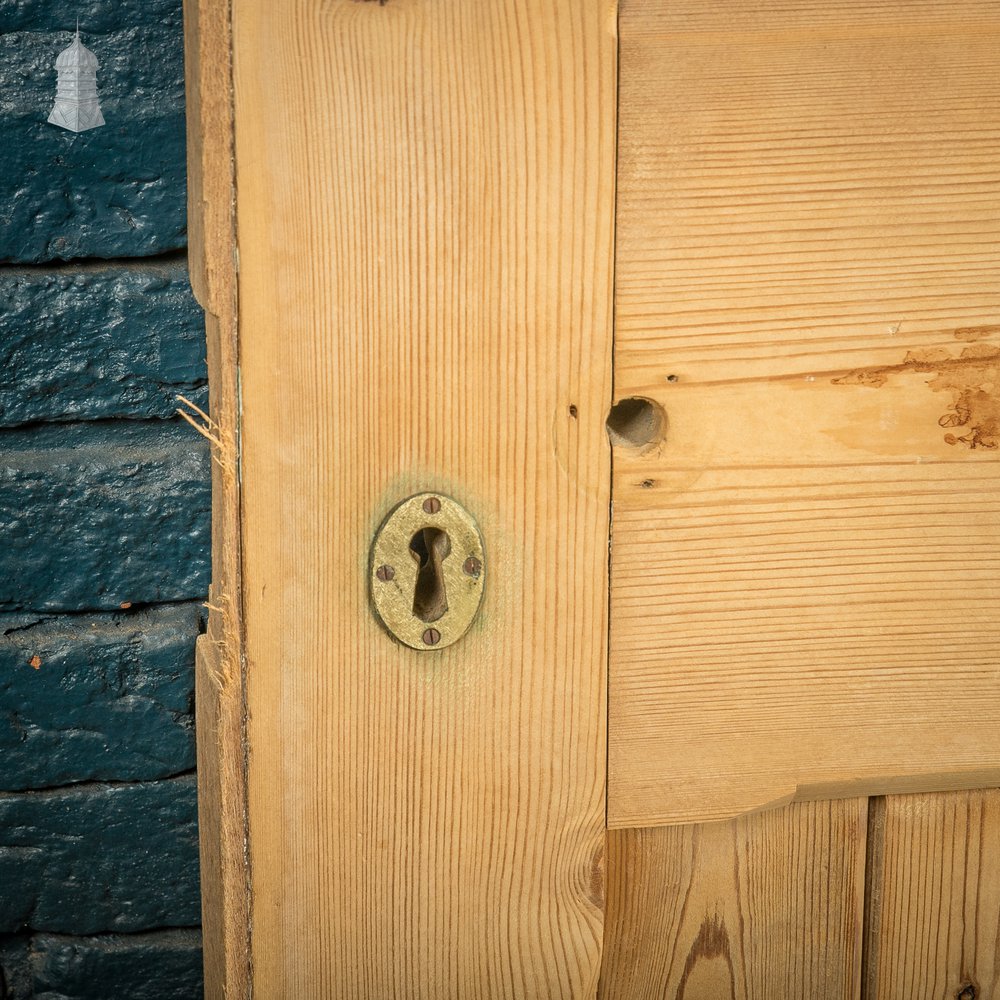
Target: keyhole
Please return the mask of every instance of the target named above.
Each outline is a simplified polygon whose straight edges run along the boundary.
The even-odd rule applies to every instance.
[[[409,544],[411,554],[418,564],[418,570],[413,601],[413,615],[426,623],[438,621],[448,610],[448,605],[442,563],[451,553],[451,544],[447,532],[434,527],[425,527],[415,533]]]

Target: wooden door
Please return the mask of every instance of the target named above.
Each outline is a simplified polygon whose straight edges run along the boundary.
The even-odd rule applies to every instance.
[[[199,652],[198,704],[207,993],[213,997],[673,997],[986,998],[1000,988],[1000,836],[997,572],[998,145],[997,2],[754,3],[683,0],[292,0],[189,0],[187,14],[193,283],[208,314],[216,484],[213,609]],[[430,625],[414,648],[388,634],[376,612],[379,585],[403,586],[404,575],[370,561],[380,524],[414,495],[467,510],[482,537],[482,605],[467,632],[451,645]]]

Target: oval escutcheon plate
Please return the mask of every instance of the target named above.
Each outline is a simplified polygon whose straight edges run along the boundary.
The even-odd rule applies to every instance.
[[[402,643],[419,650],[441,649],[456,642],[468,630],[478,611],[484,590],[486,566],[484,544],[476,523],[468,511],[450,497],[437,493],[421,493],[403,500],[389,514],[377,532],[371,550],[369,580],[375,613],[387,631]]]

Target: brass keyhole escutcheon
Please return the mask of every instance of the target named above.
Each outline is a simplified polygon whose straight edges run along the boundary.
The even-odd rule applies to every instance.
[[[376,615],[387,631],[406,645],[421,650],[440,649],[457,641],[469,628],[479,609],[485,585],[486,560],[482,538],[474,518],[456,500],[439,493],[420,493],[401,502],[390,512],[377,532],[372,545],[369,577],[371,594]]]

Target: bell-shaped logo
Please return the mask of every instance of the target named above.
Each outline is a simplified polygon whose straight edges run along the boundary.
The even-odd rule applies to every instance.
[[[80,132],[105,125],[99,104],[96,77],[98,61],[94,53],[82,44],[78,25],[73,43],[59,54],[55,63],[58,75],[56,98],[48,122],[74,132]]]

